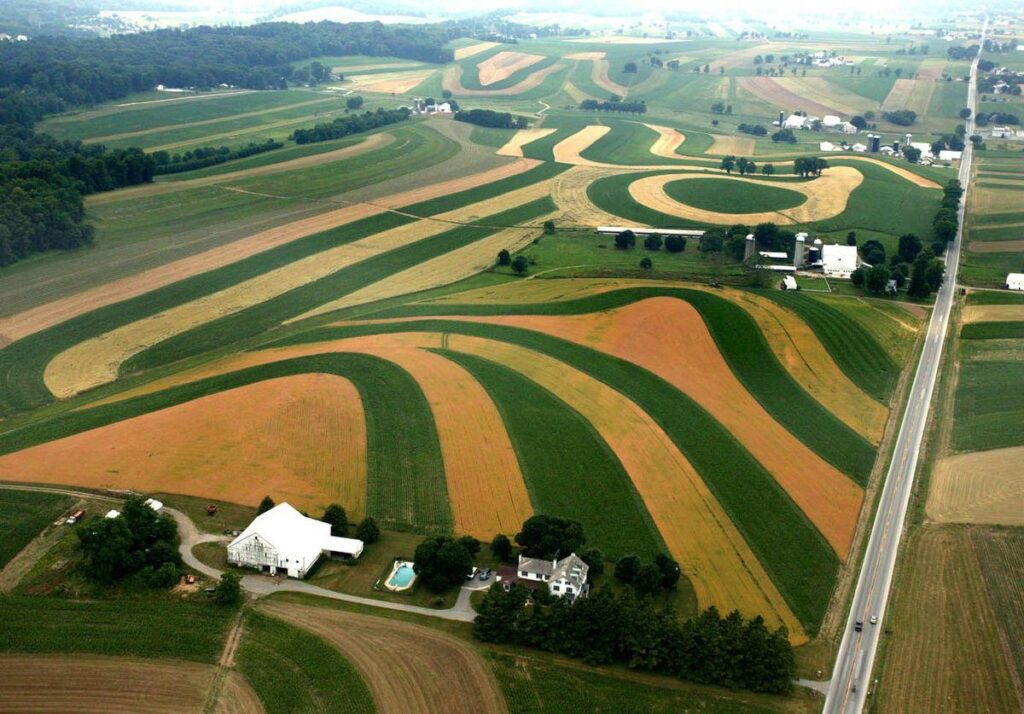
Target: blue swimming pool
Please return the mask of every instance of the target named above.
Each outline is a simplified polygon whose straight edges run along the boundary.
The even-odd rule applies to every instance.
[[[395,569],[387,584],[394,589],[404,589],[410,585],[415,576],[415,572],[411,563],[404,563]]]

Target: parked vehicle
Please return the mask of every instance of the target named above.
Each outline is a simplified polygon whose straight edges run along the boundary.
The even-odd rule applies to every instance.
[[[466,580],[471,581],[475,579],[479,570],[477,567],[473,567],[471,571],[466,575]]]
[[[66,519],[65,523],[70,526],[75,524],[83,519],[85,515],[85,511],[81,509],[75,511]]]

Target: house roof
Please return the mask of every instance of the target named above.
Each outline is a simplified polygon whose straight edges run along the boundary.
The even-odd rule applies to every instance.
[[[304,516],[287,503],[282,503],[256,517],[244,531],[229,544],[229,548],[256,534],[280,552],[300,552],[314,549],[321,550],[330,536],[330,524]]]
[[[346,537],[328,536],[323,543],[323,549],[337,553],[355,554],[361,552],[363,548],[363,541]]]
[[[519,570],[540,575],[546,575],[550,576],[554,569],[554,562],[536,558],[529,558],[520,556],[519,561]]]
[[[552,580],[557,580],[564,579],[578,587],[582,587],[586,580],[589,567],[585,562],[574,553],[567,557],[557,562],[552,573]]]

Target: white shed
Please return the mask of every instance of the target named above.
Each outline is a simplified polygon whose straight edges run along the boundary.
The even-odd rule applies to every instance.
[[[1008,273],[1006,280],[1006,289],[1013,290],[1024,291],[1024,273]]]
[[[833,277],[848,278],[857,267],[858,260],[856,247],[836,244],[822,245],[821,254],[822,266],[825,274]]]
[[[332,536],[330,524],[303,515],[287,503],[281,503],[257,517],[243,532],[228,545],[228,562],[237,565],[255,568],[273,575],[281,571],[290,577],[301,578],[305,577],[324,552],[335,553],[353,558],[359,556],[363,549],[363,541]]]

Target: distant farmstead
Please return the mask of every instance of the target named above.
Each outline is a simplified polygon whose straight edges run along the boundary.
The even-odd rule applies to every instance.
[[[281,573],[294,578],[304,578],[323,555],[348,559],[357,558],[363,552],[362,540],[332,536],[330,524],[303,515],[287,503],[282,503],[260,515],[236,538],[227,547],[227,558],[229,563],[240,566],[254,568],[272,575]]]
[[[1006,288],[1010,290],[1024,291],[1024,273],[1008,273],[1006,280]]]

